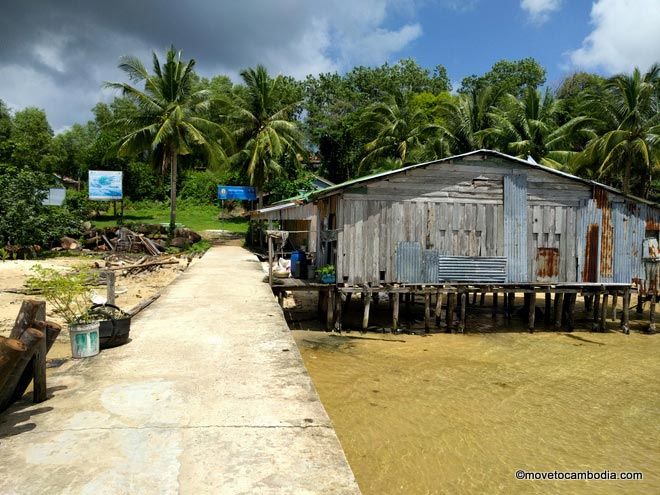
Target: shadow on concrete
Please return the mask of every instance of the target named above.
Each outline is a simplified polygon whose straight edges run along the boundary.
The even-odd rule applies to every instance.
[[[0,414],[0,439],[18,435],[35,429],[37,425],[33,422],[28,421],[34,416],[52,411],[55,408],[51,406],[43,406],[35,408],[31,400],[32,392],[27,392],[22,399],[14,404],[5,411]],[[56,392],[69,388],[62,385],[47,388],[47,395],[48,399],[52,398]]]

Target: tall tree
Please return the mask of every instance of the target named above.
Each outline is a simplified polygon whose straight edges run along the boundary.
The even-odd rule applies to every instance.
[[[131,130],[116,143],[117,155],[127,156],[146,151],[161,157],[163,174],[169,170],[171,184],[170,235],[173,235],[176,223],[177,159],[182,155],[189,155],[194,147],[203,149],[213,165],[222,159],[222,151],[217,142],[207,137],[214,132],[222,132],[222,128],[217,124],[199,115],[210,105],[209,91],[205,90],[194,91],[193,86],[193,70],[196,60],[184,61],[181,57],[181,51],[177,53],[172,46],[166,54],[166,61],[162,66],[156,54],[153,54],[153,74],[149,73],[139,59],[131,56],[122,57],[119,68],[125,72],[133,83],[143,83],[143,89],[139,89],[127,83],[105,83],[109,87],[121,90],[122,94],[136,105],[137,110],[132,116],[118,120],[117,125],[126,125]]]
[[[364,172],[370,169],[380,168],[384,159],[389,159],[386,168],[399,167],[428,158],[441,158],[437,156],[427,156],[427,152],[433,153],[437,149],[426,146],[434,139],[438,137],[440,126],[434,123],[421,108],[413,104],[411,94],[398,92],[388,96],[384,102],[373,104],[365,115],[362,124],[367,134],[372,138],[365,148],[366,154],[360,162],[360,171]]]
[[[590,120],[585,116],[576,117],[562,125],[558,125],[561,112],[561,102],[547,90],[542,94],[532,87],[528,87],[522,99],[510,94],[505,95],[500,106],[495,108],[489,115],[492,125],[480,133],[484,139],[496,144],[499,149],[525,159],[530,157],[539,163],[556,168],[561,168],[573,153],[574,143],[591,132],[586,125]]]
[[[15,113],[12,126],[11,137],[12,152],[11,161],[19,167],[28,167],[36,170],[41,167],[41,160],[48,151],[53,137],[53,131],[49,124],[44,110],[33,107],[29,107]]]
[[[635,172],[635,190],[642,195],[647,195],[652,181],[652,175],[660,166],[660,65],[655,64],[644,74],[636,67],[631,75],[620,74],[607,80],[605,91],[588,94],[585,110],[595,117],[598,136],[591,140],[587,147],[573,162],[577,172],[589,167],[596,171],[598,177],[620,182],[625,194],[631,191],[633,172]]]
[[[495,63],[488,72],[481,76],[472,75],[467,77],[462,80],[459,92],[464,93],[471,93],[478,92],[487,87],[493,87],[502,94],[510,93],[516,96],[522,96],[528,87],[537,88],[546,82],[546,71],[534,58],[525,58],[517,61],[501,60]]]
[[[250,68],[241,72],[243,86],[237,89],[231,100],[227,100],[224,120],[232,131],[235,143],[238,151],[231,157],[231,161],[245,172],[251,183],[259,192],[259,205],[263,203],[263,187],[268,179],[279,174],[282,168],[280,162],[287,153],[296,163],[304,152],[303,138],[293,118],[299,100],[281,97],[287,93],[283,87],[289,79],[279,76],[272,79],[264,66],[259,65],[255,68]]]

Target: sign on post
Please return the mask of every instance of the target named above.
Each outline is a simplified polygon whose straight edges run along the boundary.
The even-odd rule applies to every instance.
[[[123,176],[123,171],[105,171],[89,170],[89,200],[112,201],[121,200],[123,196],[122,180]]]
[[[256,200],[256,192],[254,187],[242,186],[230,186],[218,185],[218,199],[225,200]]]

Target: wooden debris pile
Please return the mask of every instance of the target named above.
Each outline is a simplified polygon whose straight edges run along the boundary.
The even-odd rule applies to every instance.
[[[63,237],[60,241],[60,245],[52,250],[70,250],[87,249],[91,250],[124,253],[146,253],[152,256],[156,256],[166,251],[168,246],[168,235],[167,227],[156,225],[138,225],[134,230],[124,227],[112,227],[101,229],[88,229],[79,240],[69,237]],[[184,249],[201,240],[201,236],[192,230],[185,228],[177,228],[174,233],[174,237],[170,241],[169,246]]]
[[[101,278],[103,279],[105,271],[118,271],[125,275],[135,274],[137,273],[151,271],[167,265],[179,264],[179,259],[174,256],[159,257],[155,259],[146,255],[136,260],[129,256],[115,254],[107,256],[103,267],[96,261],[95,266],[101,270]]]

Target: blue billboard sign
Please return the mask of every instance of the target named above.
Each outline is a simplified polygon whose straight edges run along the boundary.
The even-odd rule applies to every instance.
[[[122,171],[101,171],[89,170],[89,200],[112,201],[122,199],[123,192],[122,189]]]
[[[225,200],[256,200],[256,192],[254,187],[242,186],[232,186],[218,185],[218,199]]]

